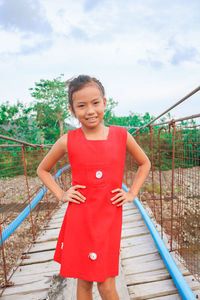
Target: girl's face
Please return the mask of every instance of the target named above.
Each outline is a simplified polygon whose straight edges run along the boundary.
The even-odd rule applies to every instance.
[[[69,106],[69,108],[72,113],[79,121],[83,126],[88,128],[92,128],[96,127],[101,124],[104,115],[104,111],[106,107],[106,99],[104,98],[103,97],[101,92],[96,83],[90,83],[86,85],[81,89],[73,93],[72,97],[73,105],[73,110],[71,106]]]

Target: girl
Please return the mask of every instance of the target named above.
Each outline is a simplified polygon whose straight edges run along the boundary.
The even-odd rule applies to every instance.
[[[80,128],[70,131],[59,139],[54,145],[38,167],[37,174],[43,182],[61,202],[69,202],[57,242],[54,260],[61,264],[60,276],[78,278],[77,285],[77,300],[91,300],[93,283],[96,280],[99,292],[103,300],[119,300],[115,285],[115,276],[118,276],[121,231],[122,223],[122,205],[133,200],[137,195],[148,174],[150,167],[150,163],[147,157],[126,129],[116,126],[103,126],[103,120],[106,103],[104,88],[97,79],[85,75],[81,75],[70,82],[68,91],[69,101],[69,109],[81,124]],[[72,187],[64,192],[51,177],[50,171],[58,160],[62,158],[67,150],[72,172]],[[138,171],[129,192],[123,192],[122,187],[123,174],[126,150],[130,153],[139,166]]]

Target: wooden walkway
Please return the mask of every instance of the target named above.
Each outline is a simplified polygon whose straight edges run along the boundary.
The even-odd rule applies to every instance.
[[[150,234],[138,210],[132,202],[123,206],[123,220],[120,261],[120,271],[119,275],[116,279],[116,284],[120,300],[147,299],[168,300],[181,299],[181,298],[169,274]],[[67,205],[63,205],[54,215],[53,218],[32,247],[29,253],[29,258],[23,260],[20,266],[11,279],[14,283],[14,286],[7,288],[3,294],[2,300],[45,300],[76,300],[76,289],[77,279],[71,278],[62,279],[58,275],[60,265],[52,260],[59,231]],[[177,263],[183,275],[195,294],[200,298],[200,283],[196,282],[193,277],[184,267]],[[93,300],[101,300],[98,292],[96,283],[94,283],[93,294]]]

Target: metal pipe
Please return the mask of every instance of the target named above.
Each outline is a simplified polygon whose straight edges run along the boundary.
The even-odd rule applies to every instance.
[[[46,187],[43,187],[33,200],[31,201],[31,205],[29,205],[10,223],[2,232],[2,238],[3,242],[12,234],[30,213],[30,207],[32,211],[34,208],[44,195],[46,193],[47,189]],[[59,169],[55,176],[53,176],[54,179],[61,175],[62,172],[71,167],[70,166],[69,164],[61,169]],[[0,241],[0,247],[2,242],[1,243],[1,238]]]
[[[6,261],[5,256],[4,245],[3,240],[1,226],[1,222],[0,225],[0,239],[2,251],[2,255],[3,265],[4,271],[5,285],[6,285],[8,281],[7,278],[7,274]]]
[[[172,183],[171,196],[171,227],[170,244],[170,249],[172,252],[173,248],[173,237],[174,233],[173,228],[174,222],[173,218],[174,220],[174,177],[175,161],[175,137],[176,129],[175,124],[176,123],[172,122],[173,132],[173,145],[172,162]]]
[[[149,126],[150,132],[150,141],[151,157],[151,163],[152,179],[152,190],[153,206],[153,210],[154,216],[156,216],[155,211],[155,200],[154,185],[154,163],[153,148],[153,135],[152,128],[153,127]]]
[[[139,130],[144,129],[150,125],[154,122],[159,119],[168,112],[180,104],[187,99],[200,90],[200,86],[198,87],[184,97],[169,108],[162,113],[157,117],[151,121],[147,124],[143,126],[136,130],[133,134],[134,134]]]
[[[26,185],[27,189],[28,199],[30,210],[31,228],[32,227],[33,240],[35,240],[35,233],[33,219],[31,207],[31,204],[30,193],[28,180],[27,171],[25,158],[24,151],[24,146],[22,146],[21,149],[23,162],[24,168],[24,173],[26,181]]]
[[[166,128],[165,127],[161,127],[159,130],[158,138],[159,150],[159,175],[160,191],[160,203],[161,211],[160,209],[161,218],[160,223],[161,221],[161,237],[163,240],[163,210],[162,201],[163,203],[162,194],[162,184],[161,167],[161,148],[160,150],[161,146],[160,139],[161,131],[164,130],[166,131]]]
[[[23,141],[12,138],[5,136],[0,135],[0,138],[11,141],[17,142],[22,144],[26,146],[37,147],[50,147],[53,145],[41,145],[28,143]]]
[[[151,234],[163,260],[175,284],[183,300],[196,300],[195,296],[185,280],[174,260],[170,254],[165,244],[161,238],[151,219],[142,205],[138,198],[136,197],[133,201],[139,210]],[[130,190],[123,184],[123,189],[127,192]]]
[[[199,118],[200,116],[200,114],[195,114],[197,115],[193,115],[182,118],[177,119],[173,119],[173,122],[178,122],[185,121],[190,119]],[[163,123],[154,124],[150,125],[153,127],[154,126],[160,126],[169,124],[171,121],[170,119],[170,121],[162,122]]]

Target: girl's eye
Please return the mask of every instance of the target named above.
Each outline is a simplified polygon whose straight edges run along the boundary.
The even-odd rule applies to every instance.
[[[95,101],[94,104],[98,104],[99,102],[100,101]]]
[[[77,106],[80,108],[85,106],[82,104]]]

